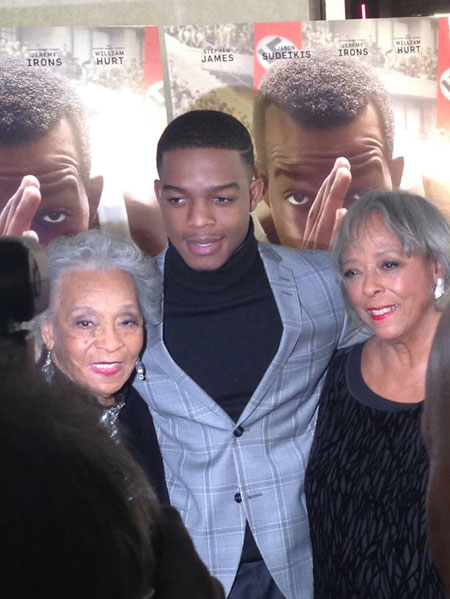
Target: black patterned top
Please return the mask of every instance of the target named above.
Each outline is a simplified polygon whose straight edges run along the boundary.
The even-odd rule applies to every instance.
[[[428,460],[420,435],[421,404],[406,404],[387,400],[373,393],[364,382],[361,372],[362,344],[337,352],[330,367],[320,401],[317,425],[305,481],[313,554],[315,599],[439,599],[444,597],[441,581],[427,548],[425,514],[425,495],[428,473]]]

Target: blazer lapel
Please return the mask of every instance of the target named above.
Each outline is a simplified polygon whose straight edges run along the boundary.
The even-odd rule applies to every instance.
[[[232,430],[236,425],[224,410],[192,379],[177,365],[170,355],[163,341],[163,323],[156,326],[150,326],[146,328],[147,337],[146,360],[152,363],[152,372],[167,379],[167,386],[173,382],[176,384],[181,393],[185,392],[191,397],[196,397],[209,410],[222,418],[222,424],[225,420]]]
[[[282,257],[273,250],[270,245],[259,244],[259,249],[281,318],[283,326],[283,331],[279,347],[275,356],[238,421],[241,422],[248,418],[268,392],[276,377],[285,365],[295,346],[300,335],[302,318],[299,291],[292,270],[284,264]]]

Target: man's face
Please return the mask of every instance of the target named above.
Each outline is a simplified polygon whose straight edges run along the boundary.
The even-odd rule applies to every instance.
[[[195,270],[214,270],[220,268],[238,248],[247,234],[249,223],[249,213],[256,205],[262,192],[262,180],[252,180],[247,167],[238,151],[221,149],[201,148],[203,149],[180,149],[166,152],[163,157],[160,175],[160,180],[155,181],[155,192],[161,207],[164,222],[168,238],[188,265]]]
[[[379,118],[374,108],[370,105],[350,124],[329,129],[312,129],[298,123],[274,105],[268,105],[265,114],[265,142],[266,164],[261,167],[262,174],[266,177],[267,184],[265,199],[270,206],[272,217],[280,244],[296,247],[301,247],[307,219],[321,185],[331,170],[336,159],[342,156],[349,160],[351,167],[352,182],[343,207],[348,206],[367,190],[374,189],[390,189],[399,186],[403,162],[387,161],[383,152],[383,140]]]
[[[56,236],[74,234],[89,228],[95,218],[98,200],[89,202],[87,191],[80,175],[80,160],[71,127],[64,118],[49,132],[40,138],[33,141],[14,145],[0,146],[0,213],[10,199],[16,192],[24,175],[35,175],[40,182],[41,200],[33,219],[31,228],[37,232],[41,243],[46,244]]]

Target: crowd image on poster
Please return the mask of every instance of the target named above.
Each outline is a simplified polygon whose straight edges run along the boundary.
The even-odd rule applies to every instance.
[[[89,225],[107,227],[128,236],[130,232],[143,248],[152,253],[158,252],[166,241],[159,218],[159,209],[153,195],[153,181],[155,177],[155,149],[158,138],[166,123],[158,31],[157,27],[139,28],[82,28],[55,27],[51,28],[0,28],[0,59],[12,61],[4,69],[2,108],[6,120],[8,110],[13,111],[14,101],[6,105],[11,95],[13,75],[7,75],[11,68],[23,73],[21,103],[29,102],[31,113],[36,106],[38,112],[59,110],[43,91],[39,98],[34,97],[33,80],[40,81],[43,77],[56,75],[62,82],[62,90],[69,89],[84,105],[85,115],[80,121],[85,121],[90,133],[88,148],[91,158],[89,178],[98,182],[94,200],[89,185],[85,185],[89,201]],[[84,221],[65,229],[73,215],[70,207],[59,208],[50,193],[46,193],[45,180],[41,180],[42,199],[33,217],[31,228],[39,228],[38,221],[46,226],[40,226],[41,241],[45,243],[60,232],[75,232],[86,225]],[[9,180],[8,196],[0,199],[0,210],[18,188],[23,175],[39,175],[42,170],[37,162],[41,151],[37,147],[33,157],[23,164],[16,160],[14,181]],[[10,156],[16,146],[19,151],[23,140],[14,140],[14,135],[5,146],[4,153]],[[42,84],[44,89],[60,90],[51,82]],[[72,123],[74,136],[78,136],[78,123]],[[24,132],[25,138],[35,134]],[[31,128],[41,126],[35,123]]]
[[[206,26],[172,26],[164,28],[164,42],[168,65],[169,84],[167,104],[169,117],[175,117],[194,107],[198,109],[213,109],[231,113],[250,129],[251,121],[253,48],[253,24],[226,24]]]

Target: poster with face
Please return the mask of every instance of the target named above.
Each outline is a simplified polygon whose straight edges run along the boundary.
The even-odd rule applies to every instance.
[[[156,144],[166,122],[191,109],[213,109],[233,114],[251,131],[257,152],[257,173],[265,182],[264,200],[257,206],[254,219],[258,238],[295,247],[328,248],[341,211],[368,189],[397,187],[425,195],[450,217],[450,176],[446,167],[450,124],[450,37],[448,19],[407,18],[340,21],[171,26],[138,28],[0,28],[0,58],[14,58],[29,73],[57,73],[72,87],[87,111],[91,163],[86,166],[75,129],[64,117],[50,135],[39,135],[31,140],[17,129],[0,143],[0,183],[0,234],[14,234],[31,227],[45,244],[54,236],[100,225],[131,234],[143,249],[155,255],[167,242],[154,190]],[[77,174],[69,193],[49,195],[47,187],[54,186],[52,168],[43,167],[48,183],[43,179],[39,199],[34,179],[21,184],[24,175],[42,178],[41,166],[33,164],[37,156],[48,157],[48,144],[52,149],[60,137],[69,143],[62,151],[75,154]],[[337,194],[320,193],[339,156],[348,159],[351,177]],[[22,106],[25,112],[45,114],[60,95],[57,91],[34,94],[23,89],[30,101]],[[4,101],[11,97],[9,85],[2,85]],[[315,213],[326,215],[319,223]]]
[[[127,236],[131,234],[148,252],[155,253],[163,247],[165,239],[153,190],[153,181],[156,175],[155,158],[156,143],[166,123],[158,29],[154,27],[142,28],[88,28],[51,27],[45,28],[0,28],[1,93],[0,144],[0,234],[21,234],[23,230],[34,230],[43,244],[47,244],[53,237],[99,226],[115,230]]]
[[[257,152],[258,173],[265,181],[264,201],[257,206],[255,219],[260,238],[295,247],[328,248],[342,208],[347,207],[369,189],[403,189],[424,195],[450,217],[450,180],[445,158],[448,154],[450,63],[448,19],[406,18],[284,23],[257,23],[253,25],[182,26],[165,28],[163,37],[168,65],[169,118],[194,108],[212,108],[233,114],[251,129]],[[323,183],[332,176],[335,160],[342,156],[349,161],[351,178],[334,197],[324,190]],[[319,223],[315,213],[326,216]]]

